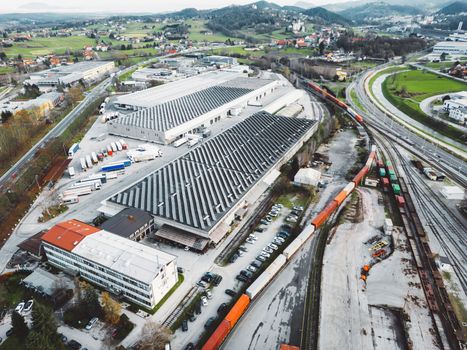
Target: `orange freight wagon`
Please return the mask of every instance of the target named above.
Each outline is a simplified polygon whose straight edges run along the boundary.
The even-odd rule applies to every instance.
[[[230,323],[230,327],[233,328],[234,326],[246,310],[248,308],[250,301],[249,297],[245,294],[242,294],[241,296],[226,316],[224,319]]]
[[[220,346],[229,333],[231,329],[230,327],[230,323],[224,319],[216,329],[211,335],[207,342],[206,342],[202,348],[202,350],[217,350]]]

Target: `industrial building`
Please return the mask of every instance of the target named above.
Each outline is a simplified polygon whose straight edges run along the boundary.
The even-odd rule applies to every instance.
[[[294,184],[301,186],[316,186],[318,185],[321,178],[321,172],[317,170],[310,168],[302,168],[301,167],[294,177]]]
[[[314,133],[318,124],[313,120],[274,116],[266,112],[259,112],[194,148],[187,153],[155,171],[136,183],[107,199],[100,210],[106,215],[111,216],[126,207],[134,207],[151,213],[155,218],[156,225],[164,228],[155,235],[202,251],[209,242],[217,243],[232,229],[232,225],[238,213],[244,213],[278,177],[280,167],[290,159]]]
[[[278,80],[272,80],[242,77],[235,73],[220,76],[234,78],[209,87],[200,86],[196,91],[155,105],[111,121],[107,124],[109,133],[115,135],[127,137],[162,144],[169,144],[188,133],[195,133],[228,116],[231,109],[244,107],[251,103],[259,104],[263,98],[272,93],[282,83]],[[174,84],[179,85],[178,82],[164,85],[164,87]],[[180,83],[189,84],[186,79]]]
[[[49,263],[67,272],[81,277],[107,290],[112,293],[126,298],[132,302],[148,308],[153,308],[178,281],[176,258],[172,255],[75,220],[70,220],[56,225],[42,236],[43,247]]]
[[[3,105],[0,109],[2,111],[9,111],[14,114],[15,114],[21,111],[32,111],[36,113],[36,117],[40,118],[46,116],[53,109],[61,103],[64,99],[64,94],[57,92],[50,92],[41,95],[34,99],[23,101],[11,101],[7,104]]]
[[[23,83],[25,84],[36,85],[40,87],[55,87],[60,85],[65,86],[70,86],[76,84],[81,80],[87,82],[95,81],[101,78],[106,74],[111,72],[115,67],[113,60],[109,62],[99,61],[91,61],[89,62],[81,62],[70,65],[60,66],[46,70],[30,74],[30,78]]]
[[[444,41],[436,44],[433,48],[433,53],[439,54],[443,54],[443,53],[451,55],[466,55],[467,53],[467,42],[453,41]]]
[[[154,229],[154,218],[147,212],[134,208],[127,208],[113,216],[100,225],[101,229],[135,241],[139,241],[149,235]]]

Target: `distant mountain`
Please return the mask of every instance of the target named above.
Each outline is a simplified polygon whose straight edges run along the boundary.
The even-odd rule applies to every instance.
[[[360,22],[367,20],[369,18],[377,18],[401,15],[399,16],[410,15],[416,15],[424,13],[417,8],[412,7],[408,6],[396,5],[391,5],[385,2],[372,2],[360,6],[344,10],[345,11],[338,12],[339,14],[355,21]]]
[[[467,2],[456,1],[440,9],[437,13],[438,14],[451,15],[457,15],[463,12],[467,12]]]
[[[449,4],[453,0],[409,0],[411,1],[403,0],[384,0],[384,2],[390,5],[396,5],[409,6],[414,7],[424,12],[427,11],[436,11],[440,8]],[[342,2],[341,3],[329,2],[331,3],[321,6],[331,11],[338,12],[349,9],[361,6],[362,2],[358,0]],[[380,2],[382,0],[377,0],[373,1],[371,0],[367,0],[366,3],[376,2]]]
[[[171,16],[173,17],[186,19],[200,16],[202,13],[202,12],[194,8],[185,8],[187,9],[183,9],[177,12],[172,13]]]
[[[318,20],[320,20],[327,24],[332,24],[332,23],[344,25],[350,25],[352,21],[336,13],[330,11],[322,7],[316,7],[304,11],[303,14],[308,15],[306,16],[312,17]]]
[[[256,5],[257,9],[264,10],[269,9],[280,10],[281,8],[281,6],[277,4],[271,2],[264,1],[260,1],[250,4],[250,6]]]
[[[305,9],[309,9],[314,7],[316,6],[312,3],[305,1],[297,1],[294,6],[297,7],[299,7]]]

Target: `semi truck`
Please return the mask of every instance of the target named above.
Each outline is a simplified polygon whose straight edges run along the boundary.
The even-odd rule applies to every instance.
[[[62,197],[61,200],[62,204],[74,204],[79,202],[79,197],[76,195],[69,195],[71,196]]]
[[[80,183],[83,183],[95,181],[100,181],[101,183],[105,183],[107,182],[107,178],[106,178],[105,174],[96,174],[89,176],[86,178],[79,180]]]
[[[179,147],[189,141],[188,140],[188,139],[184,137],[181,138],[173,142],[173,146],[175,147]]]
[[[128,149],[128,145],[123,139],[119,139],[119,141],[122,146],[123,150],[127,150]]]
[[[113,152],[116,152],[118,150],[116,145],[115,142],[112,142],[110,145]]]
[[[123,148],[120,142],[118,141],[115,142],[115,143],[118,151],[122,151]]]
[[[91,187],[92,190],[100,190],[102,186],[102,184],[100,180],[92,180],[94,181],[82,182],[78,182],[72,185],[69,189]]]
[[[127,154],[128,158],[133,162],[139,162],[149,160],[153,160],[157,157],[161,157],[161,152],[158,148],[154,148],[154,149],[143,151],[129,151]]]
[[[80,162],[82,170],[85,171],[86,171],[87,167],[87,166],[86,162],[84,158],[80,158]]]
[[[199,142],[199,138],[192,138],[194,139],[190,139],[188,142],[188,147],[192,147],[198,143]]]
[[[120,164],[111,164],[101,167],[101,171],[104,172],[110,172],[124,169],[125,167],[126,166],[122,163],[118,163]]]
[[[98,162],[97,154],[94,152],[92,152],[91,155],[91,157],[93,164],[97,164]]]
[[[68,159],[72,159],[74,155],[79,149],[79,143],[74,143],[70,148],[68,152]]]
[[[75,174],[75,171],[73,166],[69,166],[68,169],[68,173],[70,178],[74,178]]]
[[[64,198],[72,196],[79,196],[91,194],[92,192],[91,186],[86,186],[88,187],[76,188],[71,188],[66,190],[62,192],[62,197],[60,198]]]
[[[86,155],[86,157],[85,158],[87,167],[91,169],[93,167],[93,163],[92,162],[91,157],[90,155]]]

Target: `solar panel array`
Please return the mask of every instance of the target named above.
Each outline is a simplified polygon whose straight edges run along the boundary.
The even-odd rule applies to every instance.
[[[219,86],[214,86],[203,90],[145,109],[117,119],[112,123],[130,126],[134,126],[147,129],[159,131],[165,131],[192,120],[243,96],[253,91],[253,89]]]
[[[149,175],[136,184],[110,198],[111,202],[148,211],[156,216],[199,229],[209,231],[244,194],[279,161],[282,156],[316,123],[310,120],[280,117],[264,112],[259,112],[199,146]]]

